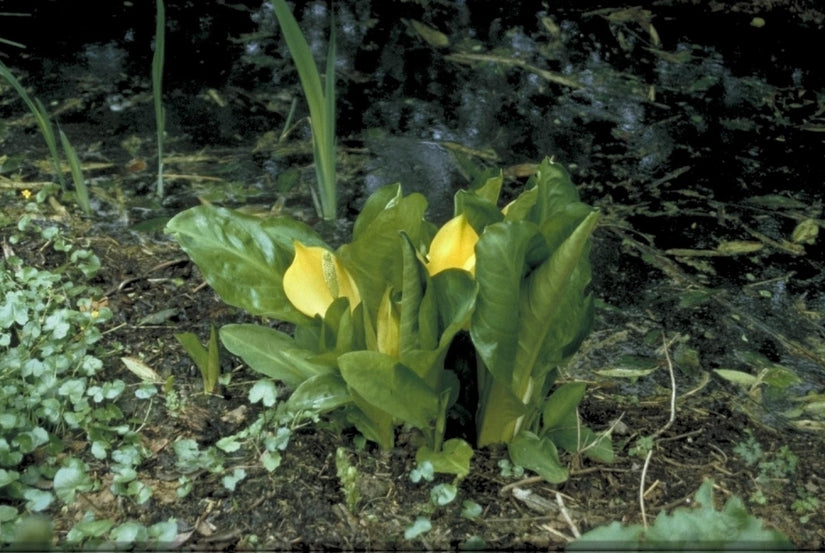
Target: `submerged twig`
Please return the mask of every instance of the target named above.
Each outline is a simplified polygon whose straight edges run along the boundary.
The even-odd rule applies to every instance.
[[[470,64],[478,62],[486,62],[501,65],[518,67],[534,73],[548,81],[575,89],[583,89],[584,85],[576,81],[555,73],[530,64],[523,60],[490,54],[456,53],[445,56],[447,60],[461,63]]]

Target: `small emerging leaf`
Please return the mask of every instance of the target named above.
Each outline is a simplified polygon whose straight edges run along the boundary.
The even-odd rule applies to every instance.
[[[556,447],[550,439],[541,439],[537,436],[529,432],[522,432],[513,439],[508,445],[511,461],[515,464],[522,466],[537,473],[549,483],[560,483],[568,480],[568,470],[561,464]]]
[[[461,478],[466,477],[470,471],[470,461],[473,455],[473,451],[469,444],[463,440],[459,439],[449,439],[442,446],[442,450],[438,452],[434,452],[430,447],[422,446],[416,453],[416,461],[421,467],[426,463],[430,463],[434,471],[439,473],[454,474]]]

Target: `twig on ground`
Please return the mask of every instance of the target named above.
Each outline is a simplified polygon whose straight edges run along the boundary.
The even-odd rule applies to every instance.
[[[663,349],[666,360],[670,378],[671,384],[670,416],[666,424],[649,437],[652,440],[656,438],[668,430],[675,420],[676,410],[676,387],[674,371],[672,362],[670,358],[668,348],[669,344],[663,332],[662,336],[663,342]],[[644,527],[648,528],[645,506],[645,485],[646,475],[653,452],[653,445],[647,454],[640,478],[639,499],[642,522]]]
[[[561,513],[571,530],[575,538],[580,538],[581,534],[575,523],[573,521],[563,501],[562,496],[559,492],[556,492],[555,497]]]

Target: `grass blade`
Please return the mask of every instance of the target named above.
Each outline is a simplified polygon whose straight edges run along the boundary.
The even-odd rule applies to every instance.
[[[11,72],[6,65],[0,62],[0,75],[13,87],[32,113],[45,140],[51,156],[56,178],[57,178],[63,190],[65,190],[65,182],[63,178],[60,163],[60,159],[52,126],[45,108],[37,99],[33,100],[28,94],[20,82]]]
[[[62,129],[59,132],[61,142],[69,164],[73,182],[75,186],[77,202],[83,210],[86,215],[91,215],[91,207],[88,193],[80,162],[75,150],[69,141]]]
[[[335,218],[337,209],[337,198],[335,168],[335,101],[334,86],[335,40],[334,25],[331,33],[329,53],[326,66],[325,86],[322,86],[320,75],[308,44],[295,19],[284,0],[273,0],[273,7],[287,45],[296,67],[309,110],[318,185],[316,196],[316,206],[323,218],[329,220]]]
[[[165,50],[165,8],[163,0],[156,0],[156,21],[155,44],[152,66],[152,84],[157,134],[157,146],[158,168],[156,194],[161,199],[164,195],[163,166],[163,144],[165,133],[165,113],[162,101],[162,86]]]

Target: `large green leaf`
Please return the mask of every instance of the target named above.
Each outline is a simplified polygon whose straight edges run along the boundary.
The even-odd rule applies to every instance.
[[[367,313],[374,316],[377,312],[381,297],[388,285],[397,290],[402,290],[403,262],[402,243],[404,239],[400,233],[405,233],[415,245],[422,243],[425,236],[429,236],[432,225],[423,220],[427,204],[426,198],[419,194],[412,194],[404,198],[390,200],[384,209],[375,213],[368,222],[359,226],[358,237],[351,242],[340,247],[336,253],[339,258],[358,284],[362,300],[366,305]]]
[[[520,397],[525,393],[531,376],[543,378],[544,374],[539,375],[533,372],[538,367],[543,374],[553,367],[546,365],[547,360],[540,357],[548,350],[547,340],[556,325],[568,324],[565,318],[567,314],[561,309],[569,295],[579,292],[587,282],[581,282],[585,277],[589,277],[589,272],[578,271],[578,279],[571,278],[588,250],[590,236],[598,220],[598,212],[592,212],[543,264],[531,273],[525,282],[525,289],[520,298],[520,328],[516,358],[513,370],[513,377],[516,395]],[[550,344],[550,347],[561,347],[566,344]]]
[[[487,226],[476,246],[476,279],[478,283],[478,296],[470,330],[474,345],[486,366],[499,381],[506,383],[511,382],[519,336],[519,309],[522,283],[525,269],[525,258],[531,242],[539,234],[536,225],[523,221],[507,221]]]
[[[494,205],[498,204],[500,194],[504,179],[503,172],[499,169],[488,168],[482,171],[473,178],[473,186],[472,184],[473,193]]]
[[[337,408],[352,402],[352,398],[343,379],[336,373],[327,373],[310,377],[299,385],[290,396],[287,402],[288,409],[293,412],[299,412],[308,411],[320,414]]]
[[[477,291],[477,284],[469,273],[460,269],[448,269],[432,277],[430,284],[435,294],[435,299],[438,310],[438,318],[441,335],[439,339],[439,347],[447,347],[457,332],[466,326],[469,322],[475,306]]]
[[[403,280],[400,310],[400,345],[399,349],[402,356],[413,350],[421,347],[421,343],[419,331],[419,310],[423,296],[425,286],[429,278],[416,253],[415,248],[408,236],[404,234],[401,244],[402,252]],[[434,311],[431,316],[434,320],[437,315]]]
[[[584,395],[586,387],[585,382],[573,382],[560,385],[545,401],[543,409],[542,424],[545,429],[552,429],[558,426],[569,417],[571,413],[575,416],[576,410]]]
[[[455,215],[464,214],[467,219],[476,232],[480,234],[486,226],[501,221],[504,217],[498,206],[487,198],[480,195],[474,192],[461,190],[456,193],[455,198]]]
[[[167,225],[166,230],[174,236],[183,249],[198,266],[209,284],[225,302],[244,309],[250,313],[297,323],[306,323],[308,319],[291,305],[284,293],[282,282],[283,274],[294,258],[293,240],[297,240],[307,246],[324,246],[323,242],[314,231],[302,223],[283,217],[260,219],[223,208],[211,206],[199,206],[177,214]]]
[[[331,352],[341,354],[349,351],[366,349],[366,339],[364,325],[365,320],[362,313],[364,307],[359,304],[355,310],[351,310],[348,298],[341,297],[333,301],[328,308],[322,321],[317,349],[318,353]]]
[[[585,291],[591,280],[590,265],[587,252],[589,248],[589,243],[577,266],[574,270],[568,282],[568,286],[557,307],[546,338],[542,343],[542,347],[539,357],[543,366],[532,371],[533,376],[538,378],[553,367],[564,362],[571,355],[576,351],[592,327],[594,312],[592,294],[586,294]]]
[[[342,375],[348,386],[368,403],[426,432],[430,431],[439,413],[439,402],[437,394],[413,371],[385,354],[369,351],[358,351],[345,354],[339,357],[339,367]]]
[[[221,341],[230,352],[242,358],[253,370],[267,376],[281,381],[291,387],[296,387],[310,377],[331,372],[335,368],[319,363],[313,359],[313,352],[297,347],[293,338],[274,329],[258,325],[246,324],[231,324],[223,326],[220,330]]]
[[[527,187],[536,184],[538,192],[535,204],[530,214],[530,219],[537,224],[541,225],[548,221],[552,221],[558,213],[564,210],[571,204],[578,202],[579,198],[578,192],[563,166],[545,158],[539,166],[534,176],[529,179]]]
[[[569,237],[581,223],[593,210],[590,206],[581,202],[574,202],[557,210],[551,218],[539,224],[541,232],[547,242],[548,249],[553,252],[559,247],[561,243]]]
[[[512,393],[508,382],[504,383],[497,380],[492,375],[480,376],[484,381],[484,385],[480,387],[479,396],[479,407],[477,415],[477,441],[479,447],[508,441],[517,433],[518,427],[528,413],[528,406],[518,397]]]
[[[392,414],[378,407],[367,401],[354,390],[350,389],[351,394],[355,407],[347,412],[347,419],[366,438],[376,443],[384,450],[390,450],[394,444],[394,427]]]
[[[392,207],[392,205],[400,201],[403,197],[401,186],[399,183],[393,183],[381,187],[374,191],[367,199],[355,221],[353,229],[353,240],[359,239],[381,212]]]

